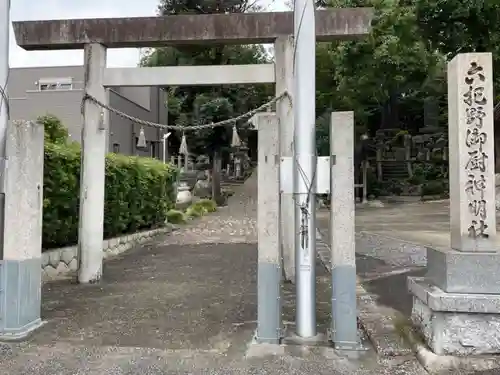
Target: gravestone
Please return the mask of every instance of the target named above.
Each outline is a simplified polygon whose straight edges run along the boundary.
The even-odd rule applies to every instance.
[[[197,171],[196,180],[195,184],[193,188],[193,196],[201,198],[208,198],[208,199],[212,197],[212,185],[209,176],[209,172],[208,172],[211,167],[210,158],[206,155],[201,155],[196,158],[195,164],[195,168]]]
[[[193,195],[196,197],[204,199],[210,199],[212,195],[212,186],[207,176],[203,176],[203,177],[198,179],[193,189]]]
[[[424,128],[438,128],[439,124],[438,125],[439,119],[439,106],[435,99],[436,98],[431,97],[424,100]]]
[[[412,321],[416,324],[431,349],[438,355],[500,354],[500,254],[495,242],[496,232],[494,153],[493,114],[493,84],[492,57],[490,53],[458,54],[448,65],[449,158],[450,198],[450,224],[451,248],[427,248],[427,274],[425,278],[409,278],[409,289],[413,295]]]

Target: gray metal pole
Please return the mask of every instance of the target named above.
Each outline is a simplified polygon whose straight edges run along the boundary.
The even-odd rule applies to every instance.
[[[167,158],[166,153],[166,144],[167,140],[165,136],[163,138],[163,163],[166,163]]]
[[[368,160],[367,162],[366,160],[362,162],[362,176],[363,190],[363,194],[362,203],[365,204],[368,202],[367,197],[367,178]]]
[[[296,332],[298,336],[308,338],[316,336],[316,308],[315,304],[316,284],[315,264],[316,260],[316,223],[315,219],[316,203],[315,197],[316,185],[316,162],[317,164],[315,136],[315,8],[313,0],[295,0],[294,9],[294,33],[295,37],[294,68],[295,81],[294,90],[294,109],[295,117],[294,138],[296,167],[294,177],[294,188],[296,208],[296,221],[297,235],[295,247],[296,281]]]
[[[9,65],[9,45],[10,23],[10,0],[0,0],[0,26],[3,28],[0,32],[0,259],[3,259],[5,219],[5,196],[4,183],[6,164],[6,142],[7,130],[9,119],[8,89]]]
[[[168,159],[168,139],[171,134],[171,132],[167,132],[169,133],[163,134],[163,163],[167,163]]]
[[[164,102],[165,108],[165,124],[168,125],[169,115],[168,110],[169,96],[169,91],[167,88],[165,91],[164,89],[165,97],[165,104]],[[164,153],[163,157],[164,163],[166,163],[168,159],[168,141],[167,139],[170,134],[170,132],[166,131],[168,132],[166,138],[164,133],[164,136],[163,134],[164,140]]]

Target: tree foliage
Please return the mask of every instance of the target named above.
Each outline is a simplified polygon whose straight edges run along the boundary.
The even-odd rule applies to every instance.
[[[174,123],[188,127],[197,124],[215,122],[244,113],[262,104],[269,99],[274,90],[272,85],[237,85],[225,86],[220,85],[207,87],[190,87],[184,86],[168,88],[169,123]],[[219,45],[186,45],[173,47],[160,48],[149,51],[142,59],[141,65],[145,66],[220,65],[257,64],[270,62],[270,57],[264,47],[259,45],[233,45],[229,46]],[[183,14],[233,13],[259,10],[250,0],[161,0],[158,10],[160,15]],[[187,133],[188,145],[191,152],[202,154],[213,152],[215,148],[226,148],[229,144],[231,127],[226,128]],[[248,125],[241,122],[237,128],[242,129],[239,134],[244,140],[248,135]]]
[[[418,26],[429,49],[438,50],[450,58],[459,53],[474,52],[491,52],[493,56],[494,72],[500,72],[500,2],[496,0],[415,0],[415,6]],[[495,81],[495,92],[499,94],[500,84],[500,74],[496,74]]]
[[[38,117],[37,121],[44,125],[44,136],[45,142],[55,143],[56,144],[67,144],[69,139],[69,133],[67,129],[57,117],[53,115],[48,114],[43,116]]]
[[[399,122],[403,113],[408,117],[410,122],[421,122],[422,102],[425,97],[442,95],[444,58],[438,51],[432,51],[428,49],[419,33],[414,7],[401,2],[381,0],[377,1],[358,1],[354,4],[341,4],[348,5],[373,6],[376,11],[371,33],[360,40],[318,45],[318,80],[320,96],[317,110],[354,110],[360,131],[375,130],[383,126],[397,128],[401,126]],[[328,91],[327,84],[337,89]]]
[[[358,135],[367,131],[373,135],[380,128],[404,129],[414,133],[425,125],[424,103],[435,104],[439,113],[438,124],[445,129],[447,116],[446,99],[446,63],[458,53],[478,51],[493,52],[495,71],[500,71],[500,1],[496,0],[323,0],[315,2],[318,7],[374,7],[375,16],[370,34],[357,40],[317,44],[316,69],[316,102],[318,147],[321,153],[328,153],[329,115],[331,111],[350,110],[355,111],[356,129]],[[226,98],[232,107],[232,115],[244,112],[260,104],[273,94],[272,87],[243,86],[239,87],[227,87],[190,88],[184,87],[169,88],[171,94],[170,115],[176,122],[188,125],[207,119],[194,110],[197,97]],[[261,63],[270,61],[267,52],[259,46],[181,46],[154,50],[143,59],[143,65],[191,65]],[[161,14],[232,12],[258,11],[250,0],[162,0],[159,9]],[[200,133],[194,142],[198,151],[209,146],[204,140],[209,134]],[[500,73],[495,79],[495,92],[500,92]]]
[[[373,134],[379,128],[398,128],[416,132],[424,125],[424,102],[436,103],[441,115],[438,120],[441,126],[446,126],[446,62],[458,53],[478,51],[493,52],[495,68],[500,68],[500,1],[494,0],[330,0],[327,5],[334,7],[374,7],[375,13],[371,33],[366,37],[357,40],[317,45],[317,79],[318,145],[323,153],[327,143],[320,137],[325,137],[326,131],[320,128],[329,125],[322,117],[333,110],[354,110],[358,134],[368,130]],[[500,86],[500,75],[496,75],[495,86],[497,93]]]

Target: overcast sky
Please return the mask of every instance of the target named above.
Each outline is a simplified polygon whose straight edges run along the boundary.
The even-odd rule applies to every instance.
[[[152,16],[156,14],[156,10],[159,0],[33,0],[11,0],[11,17],[12,21],[25,20],[37,20],[83,18],[127,17]],[[10,67],[41,66],[83,65],[83,52],[78,50],[72,51],[50,51],[46,52],[38,51],[25,51],[16,45],[12,29],[11,30]],[[128,67],[137,66],[140,54],[137,49],[113,49],[108,52],[108,66],[119,67]],[[260,0],[262,5],[267,7],[271,10],[281,11],[286,9],[284,0]]]

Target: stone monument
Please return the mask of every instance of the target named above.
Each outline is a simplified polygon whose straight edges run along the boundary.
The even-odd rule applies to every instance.
[[[425,278],[409,278],[408,286],[413,296],[412,322],[417,326],[429,347],[438,355],[500,354],[500,252],[496,242],[495,192],[493,114],[493,84],[492,55],[488,53],[458,54],[448,65],[449,165],[450,191],[450,226],[451,248],[427,248],[427,274]]]

